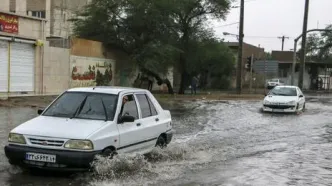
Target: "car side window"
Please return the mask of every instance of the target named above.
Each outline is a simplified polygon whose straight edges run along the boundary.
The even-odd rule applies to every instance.
[[[150,107],[152,116],[158,115],[158,114],[154,105],[148,96],[147,97]]]
[[[302,91],[298,88],[298,91],[299,95],[303,95]]]
[[[139,103],[142,115],[142,118],[146,118],[152,116],[152,115],[149,103],[147,98],[145,94],[138,94],[136,95]]]
[[[135,99],[133,95],[126,95],[122,97],[122,103],[120,115],[123,116],[127,115],[135,117],[135,119],[138,119],[138,112],[137,105]]]

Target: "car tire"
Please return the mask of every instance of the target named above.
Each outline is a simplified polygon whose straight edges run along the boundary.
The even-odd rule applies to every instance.
[[[303,109],[303,112],[306,108],[305,103],[304,103],[302,111]]]
[[[165,136],[161,135],[160,135],[157,140],[156,145],[156,147],[160,147],[162,149],[168,146],[167,145],[167,144]]]
[[[117,154],[116,151],[110,148],[106,148],[105,150],[102,150],[104,151],[100,154],[104,157],[109,157],[111,159]]]

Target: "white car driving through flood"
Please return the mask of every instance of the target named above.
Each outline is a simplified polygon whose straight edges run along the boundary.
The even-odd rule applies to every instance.
[[[294,113],[299,111],[303,111],[305,108],[305,97],[303,93],[298,86],[277,86],[270,90],[269,93],[264,97],[262,109],[265,112],[285,112]]]
[[[170,111],[163,109],[153,95],[148,90],[120,87],[90,87],[86,88],[74,88],[66,91],[56,99],[44,110],[38,110],[39,116],[20,125],[13,129],[9,134],[8,143],[5,147],[5,153],[9,161],[9,163],[23,167],[47,169],[54,170],[84,170],[89,169],[96,155],[111,156],[122,153],[139,153],[144,154],[149,152],[156,146],[164,147],[169,144],[172,138],[172,121]]]

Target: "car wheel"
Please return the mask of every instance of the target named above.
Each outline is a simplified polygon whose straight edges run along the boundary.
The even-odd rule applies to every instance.
[[[156,147],[160,147],[162,149],[166,147],[167,145],[165,137],[162,135],[160,135],[157,141],[156,146]]]
[[[112,159],[117,153],[112,149],[108,148],[106,149],[100,154],[104,157],[108,157]]]

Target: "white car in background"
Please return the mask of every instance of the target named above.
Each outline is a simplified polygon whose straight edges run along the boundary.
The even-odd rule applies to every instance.
[[[269,89],[271,89],[275,87],[276,86],[284,86],[285,84],[285,82],[283,80],[279,79],[271,79],[267,81],[266,87]]]
[[[263,104],[262,110],[265,112],[289,112],[287,113],[302,111],[305,109],[305,97],[299,87],[295,86],[276,86],[268,93],[264,99]]]
[[[55,100],[44,110],[38,110],[39,116],[16,127],[10,132],[8,142],[4,149],[9,163],[23,167],[57,170],[81,170],[89,169],[96,155],[111,156],[122,153],[133,154],[139,153],[144,154],[149,152],[156,146],[164,147],[169,144],[172,138],[172,121],[170,111],[163,109],[153,95],[148,90],[120,87],[89,87],[85,88],[76,88],[68,90],[62,94]]]

